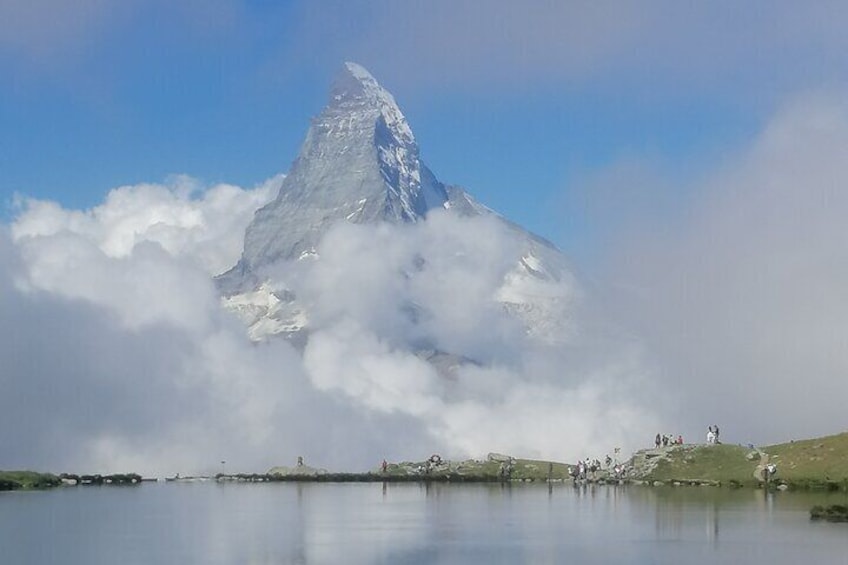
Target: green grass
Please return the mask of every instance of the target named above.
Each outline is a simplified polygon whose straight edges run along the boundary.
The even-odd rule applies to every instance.
[[[777,465],[777,472],[774,480],[778,483],[784,483],[794,488],[821,488],[833,490],[848,489],[848,432],[835,435],[762,447],[761,451],[767,454],[769,463]],[[728,445],[693,445],[671,448],[666,453],[668,459],[659,461],[654,470],[644,479],[667,482],[678,480],[719,481],[723,484],[755,485],[760,483],[753,475],[760,461],[746,459],[751,450],[740,446]]]
[[[509,480],[546,481],[550,472],[550,478],[556,480],[563,480],[569,477],[567,471],[568,465],[564,463],[525,459],[515,459],[509,476]],[[463,478],[467,480],[480,480],[485,481],[501,479],[501,463],[494,461],[469,461],[451,462],[449,470],[440,467],[434,468],[431,472],[432,476],[445,475],[449,474],[457,478]],[[388,464],[386,473],[379,475],[391,478],[397,476],[406,476],[408,468],[425,467],[426,462],[404,462],[397,464]],[[417,477],[426,478],[426,474],[416,475]]]
[[[39,489],[57,486],[61,483],[60,478],[52,474],[29,471],[0,471],[0,490]]]
[[[669,481],[679,480],[718,481],[725,483],[735,482],[741,484],[756,483],[753,473],[758,461],[750,461],[745,457],[751,450],[739,446],[719,444],[721,445],[693,445],[670,448],[668,452],[668,459],[660,461],[655,468],[646,479],[650,480]]]
[[[561,463],[535,460],[517,459],[514,466],[511,476],[512,479],[521,480],[547,480],[550,471],[551,478],[555,480],[563,480],[569,478],[567,471],[568,465]]]
[[[778,468],[777,477],[801,486],[832,488],[840,483],[848,485],[848,431],[840,434],[818,438],[798,441],[770,446],[762,449],[770,455],[770,461],[776,464]]]

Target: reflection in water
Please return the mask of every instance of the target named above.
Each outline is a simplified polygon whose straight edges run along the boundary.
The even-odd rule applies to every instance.
[[[719,539],[719,512],[717,504],[714,502],[708,507],[708,511],[706,514],[707,518],[706,522],[707,526],[706,530],[708,539],[712,542],[714,547],[717,546]]]
[[[782,493],[702,487],[647,487],[556,484],[477,484],[473,485],[377,483],[369,484],[205,484],[145,485],[134,488],[73,488],[42,493],[0,493],[0,541],[4,563],[61,563],[70,565],[118,563],[247,564],[400,563],[601,563],[704,563],[765,561],[772,565],[805,561],[844,562],[845,529],[839,525],[809,523],[808,510],[813,504],[845,503],[846,495]]]

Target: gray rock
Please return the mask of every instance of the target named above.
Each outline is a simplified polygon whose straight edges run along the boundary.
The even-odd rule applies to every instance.
[[[237,266],[219,279],[226,290],[246,290],[245,285],[254,287],[258,270],[279,260],[294,260],[314,252],[319,241],[333,223],[344,220],[354,223],[413,222],[424,217],[432,208],[443,208],[448,201],[446,189],[420,160],[418,146],[406,120],[392,96],[362,66],[347,62],[332,88],[329,103],[318,117],[314,119],[298,156],[284,180],[276,199],[257,211],[245,234],[244,252]]]

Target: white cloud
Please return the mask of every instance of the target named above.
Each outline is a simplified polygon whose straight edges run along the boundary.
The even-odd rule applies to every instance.
[[[422,360],[406,352],[391,349],[386,343],[379,340],[366,329],[351,321],[344,321],[327,330],[321,331],[311,338],[304,353],[304,363],[312,381],[319,390],[332,391],[337,389],[372,410],[388,413],[401,412],[417,417],[435,414],[442,404],[437,395],[439,377],[434,368]]]
[[[620,340],[594,337],[582,321],[574,303],[568,311],[579,328],[579,339],[571,335],[557,347],[543,347],[527,337],[521,325],[495,299],[523,251],[506,226],[493,218],[462,218],[446,213],[432,213],[425,222],[406,226],[341,224],[329,232],[317,250],[320,258],[279,266],[275,275],[309,305],[312,334],[304,352],[305,368],[314,385],[368,411],[413,416],[435,439],[440,451],[451,456],[479,456],[491,450],[558,459],[574,457],[575,453],[600,455],[616,446],[635,446],[657,426],[650,406],[642,402],[653,391],[639,357]],[[483,362],[481,366],[469,364],[446,375],[412,352],[410,343]],[[573,281],[566,277],[561,284],[552,284],[562,296],[574,297]]]
[[[87,211],[65,210],[55,202],[19,199],[23,211],[16,219],[12,227],[13,238],[18,242],[67,232],[83,238],[109,257],[122,258],[130,256],[137,246],[146,242],[156,243],[172,256],[191,261],[211,275],[219,274],[233,265],[241,252],[244,229],[256,209],[267,202],[276,194],[283,175],[279,175],[250,190],[224,184],[203,190],[194,179],[184,176],[175,176],[166,184],[146,184],[119,187],[108,192],[104,203]]]
[[[337,226],[319,246],[320,259],[279,266],[278,273],[310,308],[313,332],[302,357],[282,339],[254,345],[247,340],[244,328],[222,310],[210,276],[235,262],[251,211],[269,199],[273,183],[250,191],[223,185],[202,191],[189,179],[177,178],[167,185],[142,185],[112,190],[103,204],[87,211],[65,210],[50,202],[28,201],[2,241],[4,301],[2,386],[11,392],[0,405],[6,426],[23,424],[33,430],[25,443],[4,435],[0,466],[34,465],[57,470],[133,470],[149,473],[216,471],[219,460],[228,460],[228,469],[259,470],[303,456],[315,464],[344,469],[372,467],[383,458],[422,458],[435,451],[454,456],[482,456],[490,449],[562,459],[590,453],[600,455],[617,443],[635,442],[652,417],[628,396],[641,370],[636,362],[617,365],[612,356],[578,353],[578,344],[565,351],[530,346],[520,324],[492,300],[521,252],[502,225],[491,218],[464,219],[441,213],[416,226]],[[408,349],[411,343],[494,363],[488,367],[466,367],[451,375],[442,374]],[[565,360],[592,370],[562,371]],[[610,418],[633,426],[610,425]]]
[[[677,217],[642,206],[640,213],[630,218],[625,229],[612,232],[608,239],[613,258],[612,281],[621,282],[611,306],[643,337],[661,369],[666,388],[680,393],[677,414],[699,438],[708,424],[722,423],[728,441],[776,442],[842,431],[842,400],[848,390],[843,374],[848,370],[846,340],[848,313],[844,297],[848,274],[848,235],[843,224],[848,205],[848,167],[843,156],[848,149],[848,110],[841,92],[804,95],[781,108],[751,145],[699,181],[675,188],[687,194],[688,208],[678,207]],[[604,191],[593,191],[602,198],[615,198],[616,187],[608,185]],[[627,180],[631,190],[636,180],[632,175]],[[606,207],[602,199],[595,209]]]
[[[320,260],[300,262],[285,266],[279,274],[307,304],[314,325],[322,327],[349,316],[386,339],[398,338],[401,342],[428,340],[434,347],[470,356],[490,356],[497,347],[506,347],[501,354],[519,347],[523,331],[515,319],[506,315],[495,299],[505,277],[520,256],[519,247],[494,218],[462,219],[449,214],[435,212],[425,222],[408,226],[340,224],[328,232],[318,249]]]

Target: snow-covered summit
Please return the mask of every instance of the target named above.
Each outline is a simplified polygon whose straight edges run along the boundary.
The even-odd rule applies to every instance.
[[[375,90],[381,90],[385,92],[373,76],[362,66],[354,62],[348,61],[344,63],[344,69],[354,78],[359,81],[364,85],[368,85],[369,88],[373,88]]]
[[[389,129],[399,134],[404,143],[415,143],[413,133],[392,94],[385,90],[365,68],[353,62],[346,62],[331,89],[331,103],[339,106],[350,105],[370,105],[379,110]]]
[[[368,111],[368,109],[378,111],[388,128],[401,139],[397,140],[406,143],[415,143],[414,135],[392,94],[382,87],[366,69],[357,63],[346,62],[331,88],[331,96],[330,105],[349,111]]]

